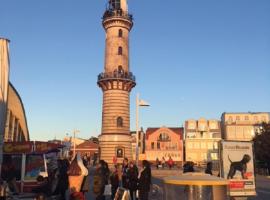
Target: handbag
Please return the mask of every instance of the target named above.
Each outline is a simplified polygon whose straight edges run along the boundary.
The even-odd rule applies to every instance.
[[[112,185],[111,184],[107,184],[106,186],[105,184],[104,195],[105,196],[111,196],[112,195],[111,188],[112,190]]]

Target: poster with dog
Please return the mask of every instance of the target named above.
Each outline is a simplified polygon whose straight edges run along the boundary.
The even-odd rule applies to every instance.
[[[228,179],[230,183],[229,188],[230,196],[252,196],[256,195],[255,184],[254,166],[253,157],[253,142],[225,141],[221,141],[220,151],[221,153],[221,173],[222,177]]]

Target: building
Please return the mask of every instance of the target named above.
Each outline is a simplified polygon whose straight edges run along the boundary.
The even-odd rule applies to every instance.
[[[138,145],[139,155],[145,153],[145,134],[142,128],[139,132],[138,137]],[[136,160],[136,148],[137,140],[136,131],[132,131],[131,133],[132,139],[132,156],[133,160]]]
[[[21,98],[19,94],[11,83],[9,83],[8,94],[8,106],[6,118],[6,124],[5,128],[4,141],[28,141],[30,140],[29,136],[29,132],[27,122],[27,120],[23,103]]]
[[[79,145],[76,146],[76,152],[81,153],[79,154],[83,156],[86,155],[92,157],[92,158],[98,154],[99,150],[99,145],[89,140],[88,140],[84,142]]]
[[[148,128],[146,131],[146,147],[145,151],[146,159],[150,161],[155,162],[157,158],[161,161],[163,157],[167,160],[168,160],[170,156],[176,163],[181,164],[182,164],[183,160],[183,141],[184,129],[181,127],[174,128],[170,127],[168,127],[162,126],[164,127],[156,128]]]
[[[263,122],[267,123],[270,122],[270,116],[269,112],[236,112],[228,113],[224,112],[221,117],[222,131],[222,138],[228,140],[247,141],[251,141],[255,135],[256,132],[260,131],[260,126]]]
[[[0,166],[1,168],[2,158],[3,143],[4,137],[6,116],[7,106],[8,93],[9,77],[9,41],[6,39],[0,38]]]
[[[214,167],[216,167],[219,158],[218,153],[218,144],[221,139],[221,134],[220,121],[216,120],[207,120],[203,118],[197,120],[187,120],[185,123],[185,161],[192,161],[198,165],[205,165],[207,161],[211,161],[214,163]]]
[[[102,89],[103,95],[102,120],[102,130],[99,139],[101,152],[100,153],[100,159],[107,161],[112,166],[112,158],[117,157],[118,162],[122,162],[123,158],[126,157],[132,160],[132,149],[131,144],[132,138],[130,134],[130,93],[132,89],[136,85],[135,81],[135,77],[130,70],[129,61],[129,32],[131,31],[133,24],[133,20],[132,15],[129,14],[127,7],[127,0],[115,0],[113,1],[109,0],[106,11],[104,12],[102,24],[106,33],[105,63],[103,73],[98,75],[98,86]]]

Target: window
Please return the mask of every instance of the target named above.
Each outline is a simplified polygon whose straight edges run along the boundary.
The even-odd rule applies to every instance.
[[[154,149],[154,145],[155,146],[153,141],[151,144],[151,149]]]
[[[40,172],[45,172],[45,166],[44,162],[43,155],[28,155],[26,156],[25,173],[25,180],[37,180],[35,179],[39,176]]]
[[[123,74],[124,72],[123,68],[120,64],[118,67],[118,73]]]
[[[247,116],[245,116],[245,120],[248,121],[249,119],[249,117]]]
[[[211,160],[218,160],[218,153],[211,153]]]
[[[236,116],[236,121],[239,121],[240,120],[240,116]]]
[[[167,133],[162,133],[160,134],[158,139],[161,141],[170,141],[170,137],[169,136]]]
[[[213,149],[213,143],[212,142],[208,142],[207,147],[208,145],[208,149]]]
[[[118,55],[122,55],[123,54],[123,50],[122,47],[118,47]]]
[[[123,35],[123,33],[122,29],[119,29],[118,33],[118,37],[122,37]]]
[[[201,142],[201,149],[206,149],[206,143],[205,142]]]
[[[123,118],[122,117],[118,117],[117,120],[117,127],[123,127]]]
[[[160,142],[157,142],[157,149],[160,149]]]

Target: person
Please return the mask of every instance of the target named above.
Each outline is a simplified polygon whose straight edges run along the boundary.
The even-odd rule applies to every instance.
[[[194,163],[190,161],[188,161],[184,164],[183,169],[183,173],[194,172],[195,172],[194,167],[193,169]]]
[[[142,200],[148,200],[149,190],[150,192],[151,178],[152,178],[150,165],[148,161],[143,159],[142,164],[143,167],[139,174],[138,181],[139,199]]]
[[[156,169],[160,168],[159,167],[160,162],[158,158],[156,158]]]
[[[123,162],[122,171],[122,186],[126,189],[128,189],[129,183],[127,182],[129,182],[127,174],[128,174],[129,167],[128,164],[128,158],[124,158]]]
[[[117,157],[115,155],[113,158],[113,163],[115,167],[117,164]]]
[[[164,157],[162,157],[162,166],[163,170],[165,167],[166,161]]]
[[[212,166],[213,166],[212,162],[207,162],[207,166],[205,170],[205,173],[208,174],[213,175],[212,172]]]
[[[172,160],[171,156],[169,156],[168,165],[170,170],[173,166],[174,164],[173,158]]]
[[[13,165],[12,157],[9,155],[5,155],[3,159],[3,162],[1,174],[3,180],[7,182],[8,186],[8,187],[12,193],[17,194],[19,193],[19,190],[16,184],[16,169],[14,163]]]
[[[84,179],[82,185],[81,191],[83,194],[84,196],[85,194],[85,193],[89,192],[90,184],[90,174],[88,173],[85,177],[84,175]],[[88,162],[86,154],[83,160],[83,163],[86,169],[88,170]]]
[[[111,174],[110,179],[111,186],[112,186],[111,190],[112,196],[111,194],[111,199],[114,200],[116,192],[117,192],[118,187],[121,187],[122,185],[122,168],[121,164],[117,164],[116,166],[115,164],[115,169],[113,173]]]
[[[138,169],[136,165],[131,161],[129,165],[129,168],[127,174],[129,182],[128,183],[128,188],[130,192],[131,200],[134,200],[134,195],[136,198],[136,194],[138,182]]]
[[[105,162],[104,160],[100,160],[96,167],[96,168],[93,179],[93,193],[95,194],[96,198],[96,200],[105,200],[104,192],[105,188],[106,179],[105,170]]]
[[[65,200],[66,191],[68,190],[69,183],[68,179],[68,175],[67,173],[69,166],[69,161],[66,159],[62,160],[58,160],[58,168],[59,172],[58,175],[58,179],[59,179],[57,188],[59,192],[61,200]]]

